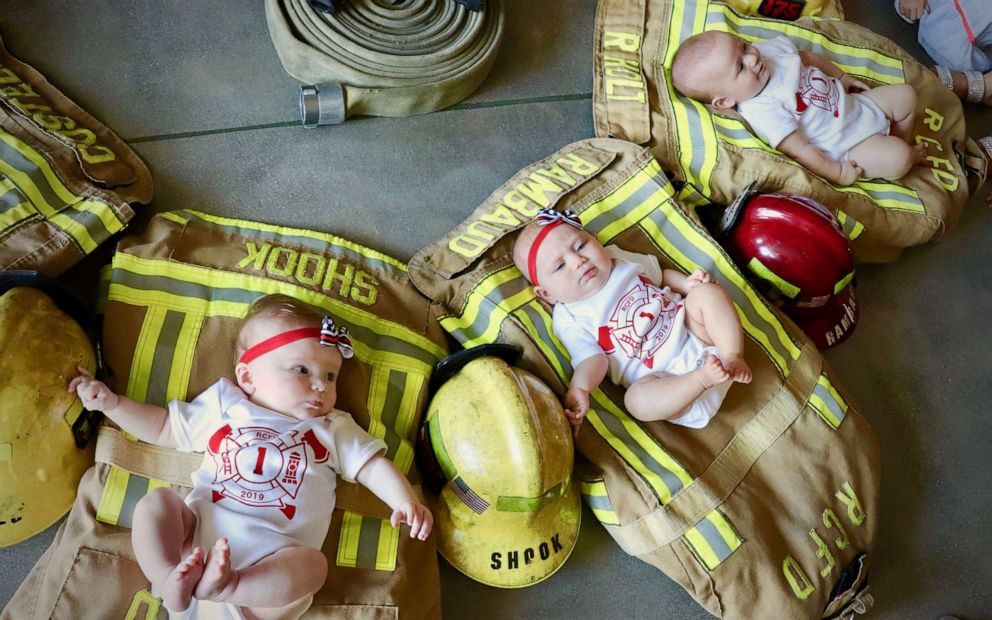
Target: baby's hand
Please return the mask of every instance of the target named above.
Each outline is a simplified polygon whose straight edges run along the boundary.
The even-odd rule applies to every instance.
[[[589,404],[589,395],[587,391],[581,388],[575,387],[569,389],[565,396],[564,405],[564,410],[569,423],[573,428],[573,432],[576,436],[588,410]]]
[[[116,408],[119,403],[120,398],[102,382],[93,378],[85,368],[77,366],[78,375],[70,381],[67,391],[76,391],[85,408],[91,411],[107,411]]]
[[[688,276],[686,282],[685,287],[687,292],[699,284],[706,283],[710,283],[714,281],[711,275],[707,272],[701,269],[696,269],[693,273]]]
[[[919,20],[925,13],[929,12],[928,0],[901,0],[898,4],[897,10],[903,17],[915,22]]]
[[[839,163],[841,167],[839,178],[838,176],[836,183],[840,185],[851,185],[863,175],[863,170],[857,163],[849,161]]]
[[[422,541],[427,539],[432,529],[433,519],[432,514],[428,508],[419,502],[415,501],[407,501],[400,505],[393,511],[390,521],[392,526],[396,527],[401,523],[407,523],[410,527],[410,538],[417,538]]]
[[[840,80],[846,91],[850,93],[859,93],[868,91],[870,88],[867,84],[848,74],[845,74],[841,76]]]

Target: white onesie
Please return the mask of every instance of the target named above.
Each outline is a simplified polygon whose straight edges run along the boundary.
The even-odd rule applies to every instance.
[[[553,330],[569,352],[573,368],[590,357],[606,353],[609,363],[609,379],[615,383],[628,387],[643,376],[659,372],[674,375],[686,374],[701,365],[710,353],[717,355],[716,347],[707,346],[686,327],[684,303],[680,295],[665,287],[660,289],[653,283],[662,281],[662,270],[656,257],[628,252],[614,246],[607,246],[607,250],[613,257],[613,269],[605,286],[590,297],[574,302],[556,304],[553,311]],[[703,428],[716,413],[731,385],[729,381],[705,391],[682,416],[667,421],[694,428]]]
[[[387,449],[384,442],[369,435],[346,412],[335,410],[330,415],[300,421],[252,403],[238,386],[223,378],[190,402],[171,401],[168,408],[172,430],[181,451],[205,453],[201,465],[192,475],[193,489],[184,500],[197,517],[193,544],[208,551],[221,536],[230,542],[232,567],[237,571],[278,550],[292,545],[321,549],[332,518],[337,474],[351,482],[367,461]],[[194,599],[189,609],[172,617],[194,618],[205,616],[205,608],[218,605]],[[221,617],[241,617],[229,605]]]
[[[787,37],[779,36],[764,42],[754,44],[769,72],[769,79],[762,91],[752,98],[738,103],[737,110],[760,138],[773,147],[778,147],[782,140],[798,128],[809,142],[837,161],[847,161],[850,149],[874,134],[889,134],[890,122],[881,109],[870,97],[859,93],[847,93],[839,80],[828,76],[815,67],[803,65],[796,47]]]

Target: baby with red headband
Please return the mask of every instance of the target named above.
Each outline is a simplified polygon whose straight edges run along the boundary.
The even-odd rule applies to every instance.
[[[269,295],[256,300],[242,324],[237,341],[236,385],[224,377],[190,403],[172,400],[167,409],[137,402],[115,393],[81,368],[68,387],[78,393],[86,409],[102,411],[126,431],[151,444],[205,453],[200,468],[192,474],[193,488],[184,500],[167,487],[150,491],[135,507],[131,538],[140,567],[173,616],[195,618],[220,605],[227,608],[225,617],[262,617],[297,618],[305,612],[326,578],[327,564],[321,549],[331,521],[337,476],[365,485],[392,509],[391,524],[409,523],[411,537],[425,540],[432,529],[432,514],[418,499],[404,475],[384,455],[386,443],[369,435],[346,412],[336,409],[336,384],[343,362],[354,354],[347,328],[287,295]]]
[[[743,357],[743,334],[740,321],[730,298],[706,271],[698,270],[687,276],[673,269],[662,270],[655,256],[631,253],[614,246],[605,247],[585,229],[576,214],[545,209],[521,230],[513,249],[514,262],[532,284],[538,297],[553,305],[552,323],[555,334],[569,351],[573,373],[564,402],[566,414],[577,431],[589,407],[590,393],[607,377],[626,388],[625,405],[630,414],[643,421],[663,420],[693,428],[705,427],[717,411],[732,382],[750,383],[751,371]]]

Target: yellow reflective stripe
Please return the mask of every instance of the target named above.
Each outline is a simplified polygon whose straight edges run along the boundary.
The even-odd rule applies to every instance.
[[[619,520],[609,499],[606,484],[601,480],[596,481],[580,481],[580,489],[587,503],[599,522],[608,525],[619,525]]]
[[[743,279],[736,267],[722,252],[708,252],[709,257],[713,260],[719,274],[736,286],[746,297],[755,313],[774,326],[774,335],[793,361],[797,360],[800,354],[800,350],[753,287]],[[680,248],[664,235],[655,222],[649,219],[641,222],[642,227],[665,254],[687,273],[691,273],[698,265],[683,254]],[[686,221],[681,213],[670,201],[661,205],[661,210],[666,216],[669,222],[679,230],[692,245],[701,248],[712,247],[713,241],[705,237]],[[769,334],[752,324],[745,313],[737,310],[745,329],[752,338],[764,345],[764,349],[783,375],[788,377],[789,365],[771,344]]]
[[[609,399],[598,387],[591,394],[591,405],[586,417],[593,427],[630,466],[654,489],[663,505],[671,500],[672,493],[668,486],[660,476],[648,467],[644,463],[621,438],[615,435],[600,416],[599,407],[606,409],[621,425],[633,442],[660,466],[679,480],[683,487],[688,485],[692,480],[691,476],[657,443],[655,439],[646,433],[639,423]],[[521,313],[517,314],[532,336],[531,340],[541,351],[545,359],[554,366],[556,371],[563,382],[568,383],[565,371],[554,362],[558,356],[550,348],[554,346],[563,351],[563,346],[555,337],[554,342],[548,342],[544,339],[533,337],[538,332],[528,318]],[[551,316],[544,308],[535,302],[537,313],[545,323],[545,328],[551,334]]]
[[[394,455],[389,456],[399,470],[404,473],[410,472],[414,457],[413,447],[408,439],[416,419],[418,399],[422,388],[429,376],[422,369],[409,364],[401,368],[394,364],[373,363],[369,387],[368,408],[370,419],[368,431],[373,437],[384,439],[390,430],[401,440]],[[390,374],[393,369],[402,370],[405,380],[398,411],[395,412],[395,428],[389,428],[381,419],[387,402]]]
[[[672,198],[671,193],[668,186],[661,186],[644,201],[622,219],[618,219],[611,224],[603,228],[597,237],[611,239],[628,229],[656,209],[664,202]]]
[[[148,490],[149,492],[155,489],[163,487],[168,487],[170,483],[155,479],[149,479]]]
[[[38,213],[29,202],[23,202],[1,213],[0,216],[0,230],[7,229],[21,221]]]
[[[819,396],[814,394],[810,398],[809,403],[823,420],[834,429],[838,429],[842,421]]]
[[[677,200],[684,205],[693,209],[709,204],[709,201],[700,193],[696,189],[691,183],[686,183],[679,191],[677,195]]]
[[[666,47],[663,65],[666,75],[665,83],[672,106],[679,152],[680,165],[687,179],[697,178],[701,187],[708,191],[712,174],[718,159],[717,150],[719,143],[709,112],[702,104],[677,94],[673,87],[670,73],[671,61],[681,42],[681,35],[685,30],[682,25],[691,21],[691,33],[698,33],[706,29],[706,0],[697,1],[684,1],[672,3],[672,15],[669,27],[669,39]],[[698,125],[699,141],[693,139],[693,127]],[[693,170],[692,161],[701,162],[698,170]],[[695,152],[701,147],[702,153]]]
[[[903,64],[900,59],[885,55],[873,49],[861,48],[832,40],[825,34],[819,31],[800,27],[791,22],[740,16],[724,4],[713,2],[708,6],[712,18],[707,21],[706,29],[727,31],[752,41],[759,41],[765,38],[747,34],[746,29],[748,22],[759,22],[758,26],[779,32],[791,38],[801,39],[818,45],[828,52],[835,55],[829,59],[846,73],[867,77],[884,84],[902,83],[906,79],[873,71],[863,66],[845,63],[842,57],[869,58],[874,64],[898,70],[903,75]],[[702,32],[701,28],[692,32]]]
[[[906,211],[917,213],[927,213],[923,203],[915,189],[896,184],[876,181],[859,181],[855,184],[850,186],[842,186],[832,185],[833,189],[846,193],[858,194],[868,199],[881,208]]]
[[[150,378],[157,344],[168,309],[160,306],[149,306],[147,310],[136,341],[125,395],[138,402],[146,402]],[[113,285],[111,285],[111,293],[113,293]]]
[[[54,225],[64,231],[73,238],[83,251],[89,254],[97,245],[87,229],[80,223],[60,212],[58,208],[48,203],[29,175],[0,160],[0,173],[12,179],[38,212]],[[51,182],[49,176],[53,174],[47,163],[31,150],[13,136],[0,131],[0,139],[21,151],[23,155],[41,168],[44,175]],[[78,197],[72,196],[68,203],[78,201]],[[35,159],[40,159],[40,165]],[[56,185],[62,185],[56,181]],[[56,190],[55,184],[52,189]]]
[[[717,128],[722,141],[744,148],[756,148],[771,152],[778,152],[762,140],[753,135],[748,127],[743,122],[738,119],[727,117],[717,114],[711,114],[712,119]],[[720,127],[721,128],[734,132],[732,136],[729,132],[719,132]],[[741,134],[741,138],[735,137],[736,134]]]
[[[587,224],[591,221],[603,215],[621,204],[642,188],[649,184],[657,185],[656,175],[663,174],[660,165],[655,158],[651,158],[642,168],[633,174],[611,193],[587,207],[580,215],[583,224]],[[625,220],[635,223],[650,212],[658,204],[664,200],[671,197],[673,189],[669,183],[659,186],[656,191],[633,209],[622,218],[618,218],[611,224],[600,230],[597,236],[601,238],[613,238],[630,225],[625,224]]]
[[[694,554],[703,564],[709,571],[719,565],[720,560],[713,550],[699,531],[695,528],[691,528],[684,533],[683,537],[690,547]]]
[[[174,211],[169,211],[167,212],[159,213],[158,216],[163,218],[183,225],[187,224],[191,218],[183,216],[180,212]]]
[[[346,510],[343,517],[336,558],[336,562],[337,566],[351,567],[353,568],[357,566],[358,554],[362,520],[362,516]]]
[[[519,270],[514,267],[496,272],[481,282],[469,293],[462,313],[456,317],[450,316],[441,318],[440,323],[445,330],[452,332],[468,329],[478,318],[483,303],[489,304],[488,296],[493,290],[515,278],[523,277]],[[470,348],[476,345],[495,341],[501,322],[511,312],[536,297],[532,287],[526,287],[518,293],[502,301],[498,304],[493,304],[488,312],[489,316],[487,329],[470,340],[462,343],[463,348]]]
[[[740,537],[724,514],[718,509],[712,512],[707,518],[716,528],[718,532],[731,550],[738,548],[743,541]]]
[[[638,421],[631,417],[597,388],[591,396],[596,399],[596,404],[601,406],[619,420],[625,432],[632,438],[636,445],[647,453],[658,465],[678,479],[684,489],[694,480],[683,467],[651,436],[644,430]],[[668,503],[672,496],[671,491],[659,475],[645,466],[644,462],[631,451],[622,440],[615,436],[605,424],[601,417],[597,407],[590,407],[587,417],[600,434],[655,491],[663,505]]]
[[[529,306],[545,323],[544,327],[551,336],[552,342],[548,343],[543,339],[534,337],[540,332],[531,319],[529,314],[524,312],[515,312],[514,315],[531,335],[532,339],[545,354],[545,359],[559,377],[566,381],[566,371],[559,361],[559,357],[552,352],[552,347],[562,350],[564,347],[555,335],[551,326],[550,316],[535,296]]]
[[[834,287],[834,294],[841,292],[853,279],[855,275],[855,271],[852,271],[836,283]]]
[[[809,399],[809,404],[815,409],[822,419],[835,429],[839,428],[848,409],[848,405],[832,385],[825,373],[818,378],[817,385],[814,390]],[[821,390],[825,391],[825,396],[833,402],[829,403],[819,393]],[[834,409],[835,407],[839,412],[840,416]],[[831,403],[835,406],[831,407]]]
[[[609,511],[597,508],[591,508],[592,512],[599,522],[605,525],[610,525],[615,526],[619,525],[619,519],[614,511]]]
[[[186,398],[196,346],[203,323],[203,316],[198,313],[189,313],[185,315],[175,346],[169,377],[166,395],[167,401]]]
[[[124,224],[107,204],[99,200],[86,199],[73,193],[63,183],[61,179],[42,155],[13,135],[0,130],[0,139],[17,151],[26,159],[36,166],[43,176],[54,194],[66,207],[91,213],[97,217],[101,222],[108,236],[124,229]],[[0,161],[0,170],[14,182],[39,212],[54,225],[62,229],[74,239],[85,252],[90,253],[97,245],[92,236],[92,232],[83,225],[46,201],[39,189],[28,174],[11,166],[6,162]]]
[[[211,223],[227,226],[232,226],[260,232],[314,239],[333,245],[348,249],[370,259],[383,262],[405,273],[408,271],[406,264],[390,256],[331,234],[267,224],[259,222],[222,217],[194,210],[187,210],[187,212],[195,215],[199,218]],[[178,218],[173,221],[184,221]]]
[[[123,469],[114,466],[110,466],[105,484],[103,489],[99,506],[95,517],[100,522],[117,525],[127,488],[130,473]]]
[[[400,527],[392,527],[388,520],[379,520],[380,524],[375,563],[375,569],[383,571],[395,571],[398,551]]]
[[[746,267],[757,276],[769,282],[777,288],[784,294],[791,299],[795,298],[801,291],[799,287],[787,281],[776,274],[756,257],[752,257]]]
[[[849,239],[853,241],[855,239],[864,231],[864,225],[843,211],[837,211],[836,214]]]
[[[742,541],[719,509],[713,511],[683,535],[683,539],[687,542],[693,552],[708,570],[712,570],[725,560],[741,545]]]
[[[125,225],[109,205],[101,201],[87,200],[83,200],[70,205],[78,210],[90,213],[97,217],[101,222],[103,226],[110,235],[123,229]]]
[[[238,289],[259,294],[282,293],[319,307],[331,310],[346,322],[372,329],[376,333],[396,338],[428,352],[439,360],[446,354],[438,344],[402,325],[389,323],[373,313],[295,284],[242,273],[220,271],[204,267],[164,260],[146,259],[119,252],[114,259],[114,267],[143,276],[161,276],[210,288],[225,288]],[[110,298],[137,306],[156,305],[186,313],[200,313],[207,316],[243,317],[251,301],[206,300],[196,297],[178,295],[170,292],[131,288],[118,283],[111,285]],[[410,357],[385,351],[375,351],[366,344],[359,341],[354,343],[355,351],[364,359],[368,359],[371,353],[397,364],[410,363]]]

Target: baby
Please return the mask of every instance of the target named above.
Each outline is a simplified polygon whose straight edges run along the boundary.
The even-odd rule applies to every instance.
[[[623,399],[629,413],[642,421],[664,420],[693,428],[705,427],[717,411],[732,381],[749,383],[752,372],[743,357],[743,334],[740,320],[728,296],[705,271],[697,270],[688,276],[671,269],[662,270],[656,257],[627,252],[614,246],[603,247],[594,236],[584,230],[575,214],[545,209],[521,230],[513,249],[514,262],[532,284],[538,297],[554,305],[552,321],[554,332],[569,351],[574,372],[564,401],[565,409],[573,428],[577,431],[589,407],[589,394],[609,374],[611,380],[628,388]]]
[[[288,296],[270,295],[256,300],[242,324],[237,341],[236,385],[223,377],[190,403],[174,401],[165,409],[120,396],[82,370],[70,383],[88,409],[102,411],[124,430],[151,444],[205,453],[200,468],[192,474],[193,489],[184,500],[167,488],[154,489],[136,505],[131,538],[139,565],[168,610],[194,617],[213,601],[229,604],[259,618],[296,618],[305,612],[326,578],[327,564],[321,548],[331,521],[337,475],[362,483],[392,508],[391,525],[410,524],[410,536],[425,541],[432,528],[432,514],[417,498],[405,476],[383,454],[386,443],[369,435],[345,412],[335,409],[337,380],[344,359],[354,355],[345,327],[336,328],[331,318]]]
[[[818,175],[836,184],[849,185],[861,177],[899,179],[924,158],[925,146],[911,144],[917,97],[914,88],[908,84],[888,85],[872,88],[844,73],[826,58],[808,51],[799,51],[786,37],[777,37],[754,45],[732,34],[716,31],[707,31],[688,38],[676,52],[672,67],[673,86],[683,95],[719,108],[736,108],[760,138]]]

